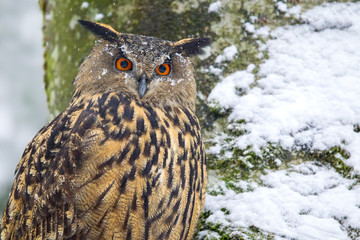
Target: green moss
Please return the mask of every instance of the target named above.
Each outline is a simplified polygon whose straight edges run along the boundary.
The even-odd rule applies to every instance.
[[[230,211],[226,208],[224,207],[220,209],[222,210],[220,211],[224,212],[224,215],[229,215],[230,213]]]
[[[268,147],[262,150],[262,154],[259,155],[252,151],[250,146],[246,149],[241,149],[235,146],[232,150],[232,157],[228,158],[223,154],[222,156],[218,157],[211,155],[208,159],[208,168],[217,172],[226,183],[227,188],[234,190],[236,192],[243,192],[245,190],[237,187],[236,181],[237,182],[241,180],[248,181],[248,180],[259,181],[260,176],[266,173],[265,170],[275,170],[290,163],[295,158],[295,154],[283,149],[282,146],[269,144]],[[281,164],[278,164],[280,160]],[[246,188],[245,191],[248,191]]]
[[[212,125],[206,124],[205,135],[207,140],[206,145],[208,148],[216,144],[221,147],[220,154],[208,154],[208,168],[216,171],[226,183],[226,187],[237,192],[247,191],[247,189],[242,189],[237,186],[237,182],[241,180],[250,181],[259,181],[261,175],[266,174],[266,170],[286,169],[292,164],[297,164],[308,161],[314,161],[324,165],[330,166],[345,177],[354,178],[353,173],[353,169],[345,164],[343,160],[348,158],[348,155],[337,146],[327,151],[320,151],[310,152],[308,148],[297,150],[285,150],[279,144],[273,143],[268,143],[266,147],[262,148],[261,153],[255,153],[250,145],[244,149],[239,149],[235,144],[237,137],[247,134],[243,127],[245,121],[232,122],[228,122],[227,118],[231,112],[231,108],[226,110],[213,103],[207,109],[206,118],[213,121]],[[258,73],[260,64],[269,57],[268,52],[259,50],[259,43],[263,43],[268,40],[260,37],[255,37],[243,27],[245,22],[251,22],[256,28],[267,26],[271,29],[287,24],[297,24],[301,21],[293,16],[286,16],[276,9],[276,5],[273,1],[262,0],[258,1],[222,1],[222,7],[219,13],[220,21],[215,22],[211,25],[211,29],[219,37],[213,44],[213,51],[217,54],[222,53],[224,48],[234,44],[237,48],[238,52],[233,61],[216,64],[214,65],[223,70],[223,75],[225,76],[238,70],[243,70],[250,64],[255,64],[254,74],[256,79],[259,79]],[[307,1],[303,2],[295,1],[286,1],[289,8],[297,4],[301,5],[304,10],[317,5],[325,1]],[[359,127],[355,124],[354,131],[358,131]],[[238,95],[244,94],[241,90]],[[257,21],[251,21],[255,17]],[[213,139],[217,139],[215,143]]]
[[[360,239],[360,228],[354,228],[350,226],[347,226],[345,227],[349,238],[353,240],[357,240]]]
[[[112,14],[114,11],[112,1],[108,0],[102,1],[88,1],[90,8],[81,8],[82,0],[68,1],[42,0],[40,6],[44,15],[44,28],[43,26],[45,54],[44,52],[45,64],[45,76],[44,80],[45,84],[45,89],[47,94],[49,111],[53,117],[66,108],[71,96],[73,90],[72,85],[72,81],[76,75],[81,62],[93,45],[95,38],[83,29],[78,26],[77,19],[88,19],[93,20],[97,14],[102,13],[104,14],[103,22],[114,22],[121,23],[120,19],[124,19],[124,15],[118,19]]]
[[[358,181],[354,182],[354,186],[359,182],[360,176],[354,174],[353,168],[345,164],[344,160],[348,159],[349,155],[345,150],[338,146],[332,148],[324,151],[316,151],[310,152],[306,150],[297,150],[289,151],[276,144],[268,144],[267,147],[263,148],[260,154],[253,153],[250,146],[246,149],[233,148],[233,156],[227,159],[223,153],[217,156],[211,155],[208,159],[209,164],[208,168],[216,172],[218,177],[225,182],[225,187],[232,190],[237,193],[248,192],[254,190],[249,188],[250,184],[244,189],[244,184],[238,185],[239,181],[256,182],[262,186],[261,176],[266,174],[266,170],[288,169],[290,166],[307,162],[313,162],[318,165],[324,165],[332,168],[344,177],[351,179],[357,179]],[[234,228],[230,221],[225,227],[219,223],[213,223],[206,220],[212,213],[206,210],[197,231],[206,231],[211,236],[216,236],[207,238],[206,237],[200,238],[198,234],[196,239],[272,239],[275,237],[271,234],[265,233],[261,230],[261,226],[252,226],[249,228]],[[211,195],[224,195],[225,189],[218,185],[212,183],[213,178],[209,177],[209,183],[210,187],[208,193]],[[349,239],[357,239],[359,236],[359,229],[355,229],[350,226],[342,225],[348,232]],[[225,216],[231,214],[225,205],[221,209]],[[342,223],[343,219],[338,221]]]
[[[259,153],[254,152],[251,145],[244,149],[237,147],[235,139],[247,133],[242,126],[247,123],[243,120],[229,123],[223,118],[218,118],[216,121],[217,130],[213,129],[211,133],[206,132],[205,136],[207,137],[206,146],[208,148],[217,144],[221,147],[220,154],[207,154],[208,160],[208,168],[215,171],[226,184],[226,187],[233,190],[238,193],[250,190],[238,187],[237,181],[254,181],[261,184],[260,177],[265,174],[267,170],[276,170],[289,168],[289,166],[311,161],[331,167],[337,172],[346,178],[356,178],[360,179],[358,175],[355,175],[352,167],[347,165],[344,161],[350,157],[348,152],[338,146],[333,147],[328,150],[320,151],[313,151],[306,147],[302,149],[295,149],[291,150],[283,148],[280,144],[270,143],[263,147]],[[217,141],[214,142],[210,139],[216,139],[212,136],[217,136]],[[222,136],[219,141],[219,136]]]
[[[202,99],[198,98],[197,101],[197,110],[196,108],[197,115],[201,124],[202,128],[207,131],[210,132],[214,129],[214,125],[215,123],[219,124],[223,127],[221,128],[226,128],[227,120],[226,120],[230,113],[231,112],[222,108],[217,105],[209,105],[205,99]]]
[[[208,168],[217,172],[226,183],[227,187],[239,193],[244,191],[244,189],[238,188],[236,182],[243,180],[245,181],[250,180],[258,181],[260,176],[264,174],[266,170],[274,170],[284,168],[297,157],[297,153],[294,151],[287,150],[281,147],[281,145],[269,143],[266,147],[262,148],[260,153],[255,153],[250,145],[244,149],[237,147],[236,143],[236,139],[242,135],[246,134],[246,130],[243,128],[246,123],[244,120],[240,120],[230,123],[224,118],[218,118],[216,121],[216,129],[205,130],[205,135],[208,140],[205,143],[208,149],[216,144],[220,145],[221,150],[219,154],[207,154]],[[216,109],[218,115],[222,114],[221,110]],[[215,142],[211,139],[219,139],[220,136],[224,136]],[[227,116],[230,112],[226,112]]]
[[[164,39],[175,41],[187,37],[192,37],[207,36],[212,34],[208,31],[211,18],[211,16],[208,12],[209,1],[193,1],[193,3],[189,3],[188,1],[165,0],[161,1],[145,0],[134,0],[135,7],[130,18],[139,22],[134,25],[134,32],[136,33],[158,37]],[[178,9],[182,7],[182,11]]]
[[[346,225],[345,223],[347,219],[346,217],[340,218],[335,217],[335,220],[339,222],[343,229],[346,229],[349,239],[356,240],[360,239],[360,228],[356,228]]]
[[[359,133],[360,133],[360,125],[358,124],[356,124],[352,127],[354,127],[354,132]]]
[[[339,146],[336,146],[329,149],[330,150],[318,151],[312,152],[307,154],[309,159],[313,159],[318,162],[325,165],[330,165],[337,172],[346,178],[352,178],[350,179],[356,178],[360,179],[359,176],[354,174],[354,170],[353,167],[349,166],[344,163],[344,160],[348,159],[350,156],[348,152],[347,152]]]
[[[197,231],[193,239],[196,240],[211,240],[215,239],[226,240],[270,240],[274,239],[273,234],[267,233],[263,231],[259,228],[255,226],[251,226],[248,228],[239,228],[224,226],[218,223],[212,223],[206,220],[211,215],[211,211],[205,210],[200,216],[198,224]],[[224,209],[223,211],[226,216],[228,210]],[[207,234],[199,234],[204,231]]]
[[[286,169],[291,165],[312,161],[324,165],[331,167],[345,178],[354,179],[360,179],[360,177],[354,173],[353,167],[347,165],[344,161],[349,158],[349,154],[344,150],[338,146],[332,148],[328,150],[320,151],[296,150],[287,150],[283,148],[278,144],[273,144],[269,143],[266,147],[262,148],[262,152],[258,154],[251,150],[251,146],[245,149],[241,149],[237,147],[227,149],[223,149],[219,155],[208,154],[208,168],[217,172],[222,178],[226,182],[226,186],[236,192],[242,192],[243,190],[236,187],[236,182],[241,180],[248,181],[246,180],[258,181],[261,175],[266,174],[266,170],[273,170]],[[232,157],[226,157],[225,152],[227,151],[232,151]]]

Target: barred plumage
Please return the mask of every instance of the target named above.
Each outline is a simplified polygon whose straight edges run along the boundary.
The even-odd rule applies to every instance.
[[[174,43],[144,36],[121,34],[106,25],[83,21],[83,25],[104,39],[94,47],[89,57],[84,61],[74,82],[75,90],[68,108],[40,131],[28,145],[16,170],[16,176],[1,224],[1,239],[191,239],[204,202],[206,181],[206,162],[200,126],[195,114],[195,100],[196,88],[192,66],[187,56],[201,52],[200,48],[209,44],[209,39],[187,39]],[[134,67],[131,71],[122,72],[114,68],[114,62],[120,56],[131,60]],[[154,68],[166,60],[170,58],[172,71],[170,76],[159,76],[154,73]],[[142,96],[137,92],[141,76],[146,76],[146,93]]]

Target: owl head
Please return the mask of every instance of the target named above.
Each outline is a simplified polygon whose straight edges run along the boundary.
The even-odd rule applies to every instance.
[[[152,37],[130,34],[120,33],[116,31],[110,26],[104,24],[81,20],[78,22],[100,38],[100,39],[82,64],[79,72],[74,81],[75,93],[80,96],[83,95],[93,95],[108,92],[117,92],[127,97],[139,101],[159,105],[167,104],[184,106],[195,110],[196,88],[196,83],[194,77],[194,69],[189,57],[202,53],[204,47],[210,45],[211,41],[209,38],[189,38],[174,42],[164,40]]]

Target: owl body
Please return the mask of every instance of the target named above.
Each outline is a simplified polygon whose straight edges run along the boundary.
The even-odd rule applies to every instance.
[[[1,223],[1,239],[191,239],[204,203],[206,180],[206,163],[200,125],[195,115],[195,101],[196,87],[191,63],[187,55],[193,55],[203,44],[192,45],[194,40],[185,40],[174,43],[153,38],[134,35],[122,35],[106,25],[89,22],[81,23],[103,39],[94,48],[82,65],[74,83],[75,88],[72,99],[67,109],[41,130],[28,145],[16,170],[16,176]]]

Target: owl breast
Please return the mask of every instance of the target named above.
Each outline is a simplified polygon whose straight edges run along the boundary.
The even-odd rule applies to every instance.
[[[77,166],[71,187],[72,192],[76,195],[74,202],[78,216],[78,227],[90,239],[190,239],[194,232],[199,215],[203,206],[206,181],[206,167],[204,151],[199,123],[195,115],[187,109],[174,106],[154,106],[150,104],[128,99],[119,94],[109,93],[99,96],[94,96],[93,100],[89,102],[77,127],[80,134],[73,136],[74,148],[72,152],[76,156]]]

